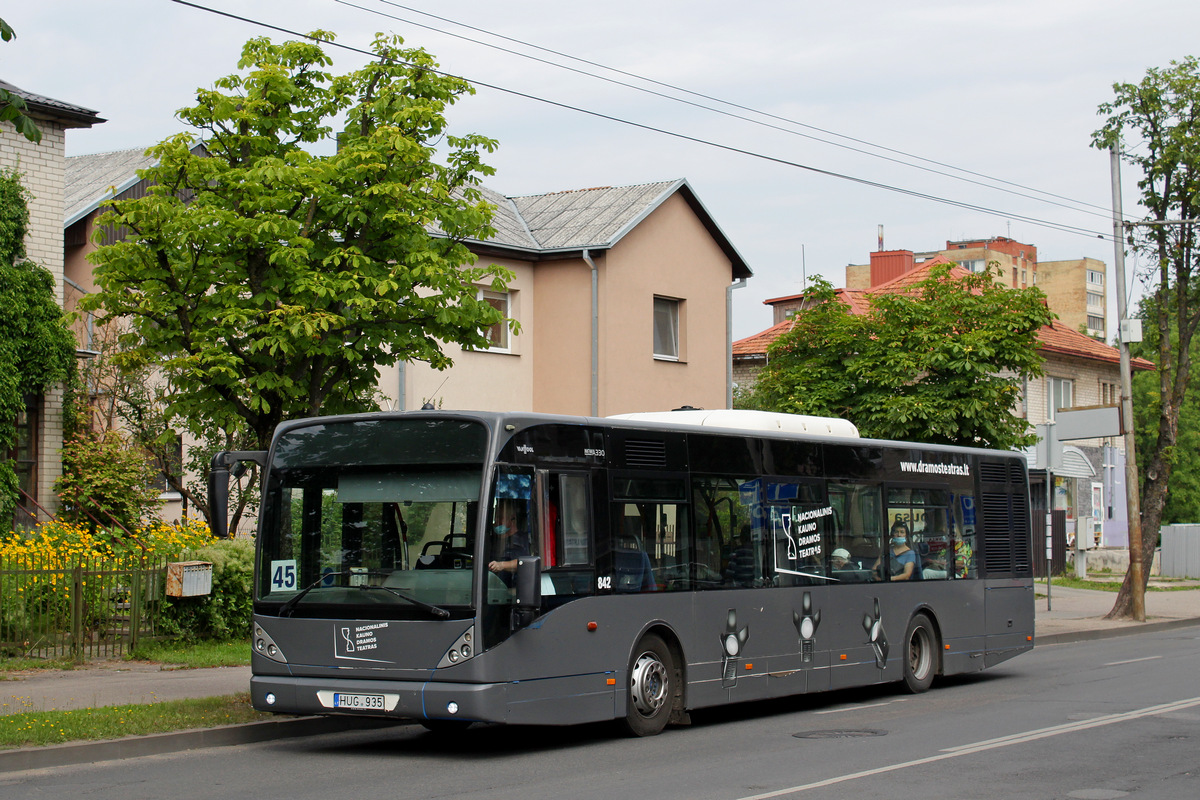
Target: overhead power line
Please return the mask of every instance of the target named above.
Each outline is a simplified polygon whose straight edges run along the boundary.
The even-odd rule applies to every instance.
[[[650,125],[474,79],[441,70],[422,67],[433,73],[465,81],[473,85],[570,111],[718,149],[858,184],[981,213],[1022,221],[1035,226],[1088,237],[1111,240],[1112,234],[983,206],[832,171],[790,160]],[[317,41],[322,45],[326,45],[378,59],[378,54],[366,49],[333,41],[318,40],[308,34],[281,26],[186,0],[171,0],[175,3],[291,36]]]
[[[990,189],[1096,216],[1111,220],[1111,209],[964,168],[826,129],[727,100],[549,48],[388,0],[375,0],[381,4],[401,9],[538,51],[733,108],[903,157],[896,158],[798,131],[611,78],[391,14],[347,0],[333,0],[339,4],[564,70],[658,97],[850,151]],[[904,158],[963,173],[959,175],[908,161]],[[974,180],[963,175],[973,176],[984,180]]]

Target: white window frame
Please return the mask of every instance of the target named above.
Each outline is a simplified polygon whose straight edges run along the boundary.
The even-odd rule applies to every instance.
[[[1056,413],[1059,408],[1069,408],[1073,406],[1074,380],[1069,378],[1064,378],[1049,376],[1047,380],[1047,421],[1055,421]],[[1065,400],[1065,402],[1055,402],[1060,400]]]
[[[652,319],[653,337],[652,342],[653,356],[655,360],[680,361],[680,315],[682,300],[654,295]]]
[[[507,322],[511,316],[512,301],[511,292],[497,292],[489,290],[479,289],[478,299],[488,303],[501,312],[505,319],[489,328],[487,335],[491,343],[487,348],[487,352],[511,353],[512,336]]]

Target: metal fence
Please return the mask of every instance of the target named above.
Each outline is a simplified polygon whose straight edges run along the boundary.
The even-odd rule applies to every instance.
[[[1200,578],[1200,525],[1190,524],[1169,525],[1161,528],[1161,547],[1160,570],[1163,577],[1188,578]]]
[[[158,613],[164,594],[167,559],[140,556],[116,558],[88,557],[18,556],[0,558],[0,654],[12,657],[47,658],[74,658],[78,663],[90,658],[120,657],[136,647],[139,640],[155,636]]]

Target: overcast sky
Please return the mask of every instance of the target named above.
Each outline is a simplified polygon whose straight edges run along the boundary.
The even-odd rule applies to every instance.
[[[376,31],[394,32],[433,53],[448,72],[510,90],[766,156],[744,155],[487,88],[460,103],[450,116],[456,133],[479,132],[501,141],[489,187],[513,195],[686,178],[755,274],[746,288],[734,292],[734,337],[751,335],[771,324],[765,299],[800,292],[804,273],[844,285],[844,265],[867,262],[883,224],[886,249],[939,250],[949,240],[1006,236],[1037,246],[1041,261],[1092,256],[1112,265],[1110,202],[1109,156],[1089,147],[1099,104],[1111,99],[1114,81],[1138,82],[1148,68],[1196,53],[1200,4],[1189,0],[895,0],[748,2],[701,0],[614,0],[588,4],[546,0],[351,0],[203,0],[203,4],[297,31],[332,30],[340,43],[365,49]],[[0,77],[26,90],[93,109],[108,122],[68,133],[67,155],[143,147],[184,129],[173,113],[194,100],[194,90],[234,71],[242,42],[253,36],[287,37],[283,34],[164,0],[43,0],[7,5],[3,13],[18,39],[0,46]],[[760,115],[617,73],[607,77],[767,123],[774,128],[658,97],[419,27],[419,23],[592,72],[600,69],[416,13],[401,5],[750,109]],[[781,161],[997,211],[985,213],[808,170]],[[1013,194],[938,174],[968,169],[970,182],[1006,181]],[[356,67],[363,56],[332,50],[338,72]],[[1136,175],[1124,174],[1126,212],[1134,213]],[[920,169],[834,145],[820,139],[919,165]],[[1041,191],[1074,201],[1040,202]]]

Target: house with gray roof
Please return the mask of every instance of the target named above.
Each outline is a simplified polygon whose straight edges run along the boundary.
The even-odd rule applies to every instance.
[[[607,187],[510,197],[484,187],[482,196],[496,207],[493,237],[465,242],[477,257],[510,268],[516,276],[505,293],[480,285],[480,294],[521,326],[519,334],[497,325],[488,351],[453,352],[454,367],[438,372],[423,364],[402,364],[381,374],[381,390],[393,408],[418,408],[428,401],[446,408],[500,409],[601,415],[686,406],[723,407],[729,405],[730,288],[751,276],[751,270],[685,179],[629,186]],[[155,162],[142,148],[69,158],[66,218],[66,276],[73,303],[94,288],[86,255],[94,249],[95,221],[105,200],[140,196],[148,187],[136,174]],[[91,333],[82,319],[79,339],[87,346]]]
[[[712,408],[729,406],[730,291],[753,273],[685,179],[627,186],[595,188],[511,197],[485,189],[485,197],[496,206],[493,238],[466,243],[479,258],[508,267],[516,276],[502,295],[480,286],[481,294],[522,327],[516,336],[497,326],[488,351],[453,352],[454,367],[439,373],[424,364],[403,364],[381,376],[381,388],[396,408],[418,408],[426,402],[445,408],[507,409],[570,414],[602,415],[674,408],[683,405]]]

